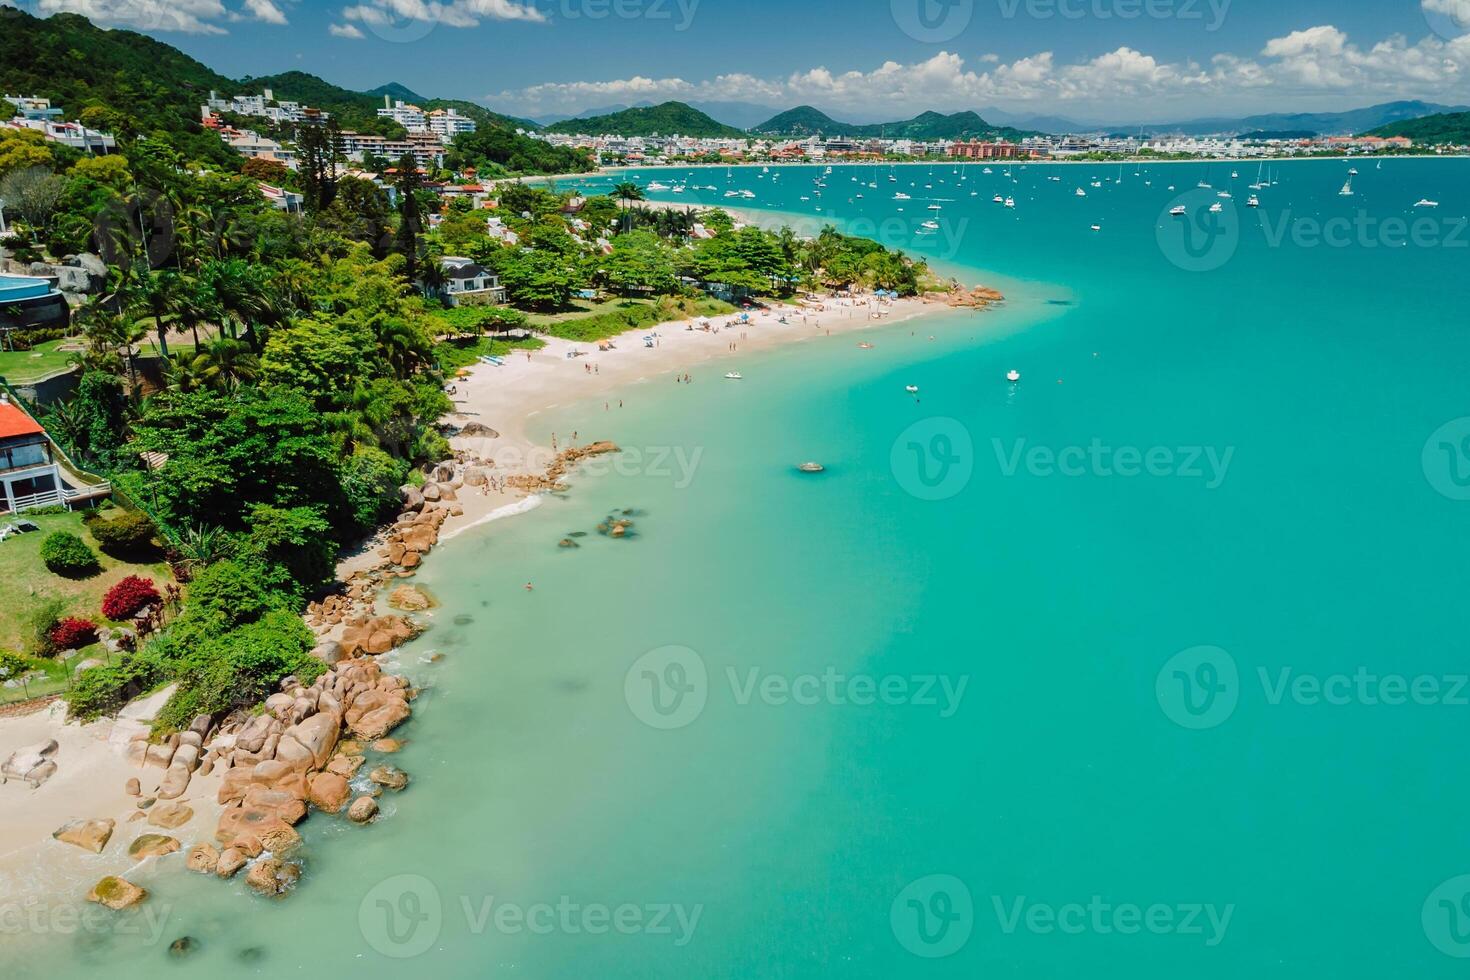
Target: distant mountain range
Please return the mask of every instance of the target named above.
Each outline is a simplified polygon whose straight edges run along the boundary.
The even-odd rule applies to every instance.
[[[1396,122],[1371,130],[1371,135],[1388,137],[1406,136],[1418,143],[1439,144],[1470,145],[1470,110],[1438,114]]]
[[[670,101],[655,106],[630,108],[588,117],[563,120],[545,127],[546,132],[570,134],[634,136],[677,135],[700,138],[738,138],[746,135],[742,130],[722,123],[685,103]]]
[[[1343,112],[1315,113],[1278,113],[1232,118],[1227,117],[1200,119],[1177,123],[1108,127],[1121,133],[1156,135],[1179,134],[1185,135],[1236,134],[1260,131],[1279,132],[1303,132],[1315,135],[1343,135],[1360,133],[1392,123],[1439,113],[1465,111],[1465,106],[1454,107],[1419,101],[1396,101]]]
[[[982,138],[1004,138],[1014,140],[1030,134],[1014,128],[993,125],[976,113],[967,111],[947,115],[936,112],[925,112],[911,119],[883,123],[855,124],[837,121],[811,106],[800,106],[775,116],[755,126],[752,131],[761,135],[802,138],[816,135],[829,137],[842,136],[861,139],[878,138],[928,140]]]

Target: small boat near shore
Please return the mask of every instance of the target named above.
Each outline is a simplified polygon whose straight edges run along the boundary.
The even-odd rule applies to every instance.
[[[1013,384],[1017,383],[1021,378],[1020,373],[1013,369],[1007,372],[1006,379],[1009,382]]]
[[[905,391],[911,394],[918,394],[920,389],[917,385],[905,385]]]
[[[1439,202],[1426,199],[1422,199],[1413,206],[1416,208],[1435,208],[1439,206]]]
[[[724,378],[728,380],[743,380],[743,374],[733,371],[725,374]]]
[[[798,465],[797,469],[804,473],[814,474],[824,472],[825,468],[822,464],[812,461],[807,461]]]

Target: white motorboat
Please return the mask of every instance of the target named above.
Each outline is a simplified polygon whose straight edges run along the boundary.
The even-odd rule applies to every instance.
[[[1015,208],[1015,200],[1011,197],[1007,196],[1003,202],[1005,207],[1013,209]]]
[[[1439,206],[1439,202],[1426,199],[1422,199],[1413,206],[1417,208],[1435,208]]]
[[[728,380],[743,380],[743,376],[741,373],[732,371],[725,374],[724,378]]]
[[[1210,213],[1219,213],[1223,212],[1223,206],[1220,202],[1215,202],[1208,209]]]
[[[1074,191],[1074,196],[1081,197],[1085,197],[1087,196],[1086,192],[1083,188],[1079,187]]]
[[[1004,203],[1005,199],[1002,195],[996,194],[992,199],[994,203]]]
[[[1256,194],[1251,194],[1246,202],[1248,207],[1257,208],[1261,205]]]
[[[917,394],[919,391],[919,387],[915,385],[908,385],[904,387],[907,393],[913,394]]]
[[[893,199],[896,200],[911,200],[911,195],[901,192],[896,192]]]
[[[1185,216],[1187,213],[1187,208],[1182,205],[1178,205],[1171,208],[1169,212],[1170,216]]]
[[[1021,377],[1019,372],[1013,369],[1007,372],[1006,377],[1007,381],[1013,384],[1020,381]]]

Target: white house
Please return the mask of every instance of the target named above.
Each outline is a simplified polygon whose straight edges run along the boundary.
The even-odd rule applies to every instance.
[[[441,261],[445,279],[444,294],[449,303],[456,306],[466,300],[494,303],[505,303],[506,291],[499,283],[498,277],[482,267],[469,258],[457,256],[445,256]]]

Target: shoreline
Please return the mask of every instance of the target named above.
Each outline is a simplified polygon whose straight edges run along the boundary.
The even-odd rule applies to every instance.
[[[866,330],[962,309],[934,297],[879,301],[870,295],[805,304],[785,303],[751,311],[745,323],[727,327],[740,313],[712,319],[705,330],[697,317],[629,331],[611,339],[608,347],[553,338],[539,351],[514,351],[500,367],[479,363],[453,383],[455,410],[440,420],[456,432],[449,438],[455,456],[435,468],[450,493],[439,506],[446,511],[436,544],[489,524],[536,510],[551,487],[545,474],[555,465],[572,475],[587,456],[569,453],[565,439],[550,446],[530,434],[538,416],[560,407],[604,397],[609,414],[635,396],[640,386],[678,374],[699,383],[720,381],[726,367],[737,368],[742,358],[795,343],[842,338]],[[10,833],[0,856],[0,885],[6,896],[4,907],[38,901],[87,909],[86,890],[105,874],[127,875],[166,858],[130,859],[126,848],[140,833],[166,833],[180,840],[178,864],[193,845],[211,843],[225,806],[216,800],[225,767],[195,772],[179,802],[193,810],[187,821],[166,829],[149,823],[139,801],[155,795],[166,770],[140,764],[125,753],[126,746],[167,699],[171,687],[133,701],[121,716],[83,724],[66,720],[65,701],[53,700],[33,711],[0,717],[0,759],[22,748],[55,741],[56,773],[35,789],[14,778],[0,786],[0,820]],[[417,568],[399,569],[384,558],[385,540],[395,527],[390,523],[341,559],[336,572],[344,597],[342,618],[380,615],[392,588],[413,584]],[[112,839],[100,854],[52,839],[55,831],[76,820],[113,820]],[[320,643],[335,642],[343,627],[322,622],[318,603],[302,614]],[[459,431],[474,421],[492,427],[494,435],[466,435]],[[616,425],[610,418],[596,438],[616,437]],[[492,477],[493,481],[466,482],[470,469]],[[139,796],[125,790],[132,777],[141,781]],[[389,673],[396,673],[393,663],[370,656]],[[645,347],[643,336],[656,336],[655,347]],[[585,448],[594,442],[579,435],[578,445]],[[169,867],[169,874],[185,874],[183,867]]]
[[[1294,156],[1232,156],[1185,159],[1170,159],[1139,157],[1099,160],[1026,158],[981,160],[941,157],[897,161],[883,160],[811,160],[745,161],[730,163],[645,163],[637,165],[621,164],[587,172],[547,175],[526,175],[493,179],[486,184],[553,182],[563,180],[587,180],[644,170],[663,171],[768,167],[773,168],[836,167],[991,166],[1109,166],[1117,164],[1160,164],[1177,165],[1246,164],[1253,162],[1265,164],[1373,160],[1470,160],[1470,154],[1425,153],[1421,154],[1347,154],[1310,157]]]

